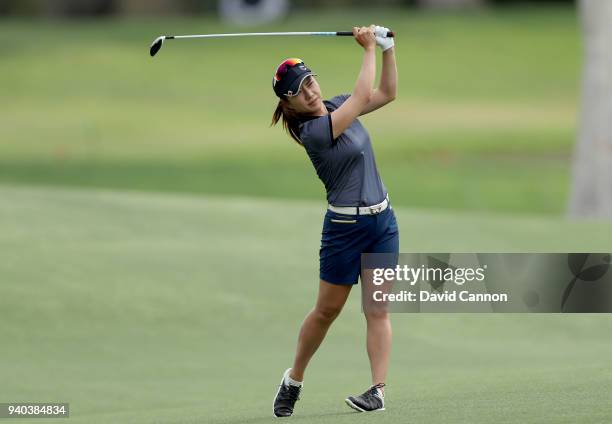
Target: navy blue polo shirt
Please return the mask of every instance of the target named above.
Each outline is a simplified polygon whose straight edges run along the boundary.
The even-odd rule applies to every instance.
[[[382,202],[386,198],[387,192],[378,172],[369,134],[357,118],[338,138],[333,139],[331,120],[331,114],[319,117],[304,118],[300,125],[300,139],[315,169],[318,176],[324,184],[327,194],[327,202],[335,206],[368,206]],[[323,102],[330,113],[340,107],[350,96],[345,94],[336,96]]]

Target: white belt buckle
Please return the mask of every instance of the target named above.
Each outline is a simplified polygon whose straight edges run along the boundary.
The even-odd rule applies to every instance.
[[[370,209],[370,213],[373,214],[377,214],[381,212],[383,204],[369,207]]]

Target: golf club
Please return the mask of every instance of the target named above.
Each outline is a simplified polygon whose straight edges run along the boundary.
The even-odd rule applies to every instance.
[[[206,38],[244,37],[253,36],[353,36],[352,31],[340,31],[338,32],[278,32],[256,33],[236,33],[214,34],[192,35],[180,35],[176,36],[170,35],[166,35],[160,36],[154,40],[150,47],[150,55],[155,56],[161,48],[165,40],[174,39]],[[390,30],[386,36],[389,37],[394,37],[394,33]]]

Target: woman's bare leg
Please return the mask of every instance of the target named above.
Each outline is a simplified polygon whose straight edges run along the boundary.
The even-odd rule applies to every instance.
[[[339,285],[333,284],[320,280],[318,297],[315,307],[306,317],[300,329],[296,353],[293,366],[291,371],[289,377],[297,381],[303,381],[304,373],[307,366],[310,360],[322,342],[330,326],[341,311],[349,295],[352,285]]]
[[[392,333],[391,325],[389,315],[386,311],[372,311],[365,314],[367,325],[367,350],[371,368],[372,380],[372,384],[384,383],[386,380],[391,349]]]

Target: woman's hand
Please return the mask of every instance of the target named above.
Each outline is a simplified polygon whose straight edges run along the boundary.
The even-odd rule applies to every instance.
[[[376,44],[380,47],[383,52],[395,46],[394,45],[394,37],[387,37],[387,33],[391,30],[388,28],[380,26],[374,26],[374,30],[376,37]]]
[[[374,25],[367,27],[353,27],[353,34],[357,43],[361,45],[365,50],[370,50],[375,48],[376,44],[376,37],[374,27]]]

